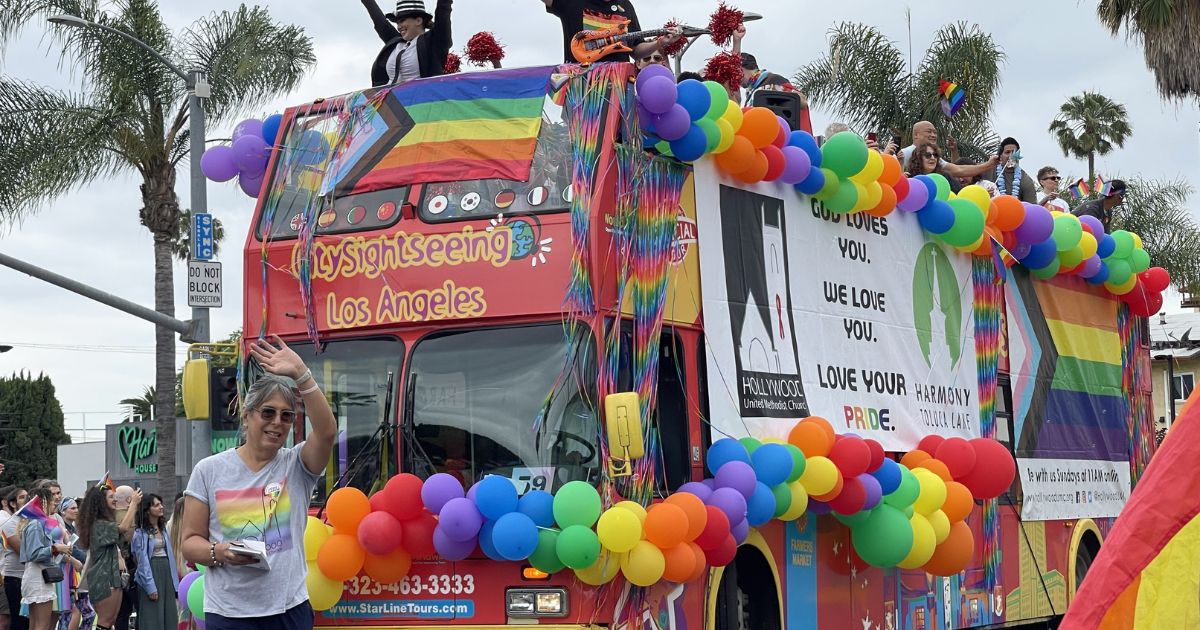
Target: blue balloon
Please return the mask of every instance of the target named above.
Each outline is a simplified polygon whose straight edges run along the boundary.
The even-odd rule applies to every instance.
[[[495,525],[495,521],[485,521],[480,530],[478,539],[480,548],[487,557],[493,560],[500,561],[504,561],[507,559],[499,553],[494,544],[493,536]]]
[[[265,119],[262,124],[262,130],[261,134],[265,142],[269,145],[274,145],[277,139],[282,124],[283,116],[280,114],[273,114]]]
[[[747,520],[751,526],[760,526],[766,523],[774,516],[776,505],[775,497],[770,488],[761,482],[757,482],[754,492],[747,501]]]
[[[329,158],[330,148],[326,138],[317,130],[308,130],[301,135],[297,151],[297,160],[300,166],[317,166]]]
[[[1086,279],[1086,282],[1095,285],[1099,285],[1107,281],[1110,272],[1107,264],[1102,261],[1099,271],[1091,277]]]
[[[671,152],[678,159],[685,162],[692,162],[702,157],[707,149],[708,144],[707,137],[704,133],[702,128],[693,122],[684,136],[670,142]]]
[[[894,460],[885,457],[880,467],[875,471],[870,474],[879,482],[882,494],[887,495],[892,493],[898,488],[902,480],[902,472],[899,466]]]
[[[554,526],[553,503],[553,497],[550,493],[540,490],[533,490],[521,497],[518,502],[518,512],[526,515],[539,527],[549,528]]]
[[[800,130],[790,132],[787,144],[793,146],[800,148],[808,154],[814,171],[821,167],[822,155],[816,140],[811,134],[806,131]]]
[[[804,194],[811,195],[821,190],[825,184],[825,176],[823,171],[814,165],[814,167],[810,169],[809,174],[806,179],[795,185],[795,189]],[[803,132],[792,132],[795,133],[805,133]]]
[[[1113,239],[1111,235],[1105,234],[1099,242],[1097,248],[1097,255],[1102,259],[1110,256],[1114,253],[1116,246],[1115,240]]]
[[[792,471],[793,461],[791,453],[784,445],[772,443],[765,443],[751,454],[752,465],[755,471],[758,481],[770,487],[785,482]]]
[[[955,217],[954,211],[947,201],[935,200],[916,213],[918,220],[923,229],[934,234],[942,234],[950,230],[954,223]]]
[[[1040,269],[1050,264],[1057,256],[1057,248],[1055,243],[1052,239],[1048,239],[1042,242],[1032,245],[1029,253],[1021,260],[1022,264],[1031,269]]]
[[[514,561],[524,560],[532,554],[538,543],[538,530],[532,519],[525,515],[518,512],[513,512],[505,515],[496,521],[492,533],[492,543],[498,553],[507,560]]]
[[[687,109],[691,120],[695,121],[704,118],[711,106],[711,94],[706,86],[701,82],[694,79],[687,79],[677,84],[677,102]]]
[[[711,445],[707,453],[707,462],[709,471],[714,474],[726,463],[733,461],[740,461],[750,464],[750,458],[744,446],[737,440],[730,438],[722,438]]]
[[[489,475],[479,482],[475,498],[478,509],[488,520],[496,520],[509,513],[516,511],[518,506],[518,496],[514,485],[509,479],[495,475]]]

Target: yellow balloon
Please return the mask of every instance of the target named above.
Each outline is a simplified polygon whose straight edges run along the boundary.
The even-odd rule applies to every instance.
[[[643,587],[652,585],[661,579],[665,568],[665,559],[660,549],[648,541],[639,541],[621,560],[621,570],[626,579],[632,584]]]
[[[870,202],[870,192],[867,186],[857,181],[851,180],[846,180],[846,182],[852,184],[855,188],[858,196],[856,202],[851,211],[852,212],[859,212],[874,207],[873,205],[868,205]],[[877,198],[876,204],[879,202]],[[880,190],[880,196],[882,194]]]
[[[731,147],[735,139],[736,134],[732,126],[729,121],[723,118],[718,118],[715,123],[720,131],[720,141],[712,153],[723,153]]]
[[[1095,237],[1091,234],[1087,232],[1083,232],[1078,246],[1082,253],[1083,259],[1087,259],[1096,254],[1098,247],[1098,243]]]
[[[618,503],[614,506],[628,510],[637,516],[640,523],[644,523],[646,516],[646,509],[638,503],[627,500]]]
[[[934,530],[928,519],[923,515],[915,513],[909,520],[913,531],[913,544],[909,553],[897,566],[906,569],[915,569],[921,567],[932,557],[937,544]]]
[[[306,580],[310,603],[314,610],[322,611],[330,609],[341,599],[344,587],[343,583],[328,578],[321,573],[315,562],[309,562],[308,567],[308,573]]]
[[[925,517],[933,529],[935,536],[935,544],[941,544],[949,536],[951,525],[948,518],[944,512],[940,510],[936,510]]]
[[[720,118],[724,120],[728,123],[735,133],[739,131],[743,121],[743,113],[741,109],[737,104],[730,100],[726,109]]]
[[[803,486],[808,495],[822,495],[831,492],[836,486],[840,473],[834,463],[826,457],[821,456],[807,457],[805,469],[799,481]]]
[[[918,481],[920,488],[919,494],[913,505],[916,512],[922,514],[927,515],[941,508],[946,498],[946,489],[945,482],[933,472],[924,468],[916,468],[912,472]]]
[[[881,155],[878,151],[867,150],[868,159],[862,170],[857,173],[850,176],[850,179],[857,182],[865,185],[877,181],[884,169],[884,164]],[[873,207],[879,203],[876,200],[876,203],[868,207]]]
[[[601,544],[609,550],[620,553],[632,550],[642,537],[642,524],[636,513],[622,507],[615,506],[608,509],[601,515],[597,524],[597,535]]]
[[[865,184],[864,188],[866,197],[866,205],[864,209],[870,209],[876,207],[880,203],[882,196],[882,191],[881,184],[873,180],[872,182]]]
[[[957,250],[963,253],[971,253],[980,247],[983,243],[985,238],[989,238],[986,232],[978,239],[970,245],[962,247],[956,247]]]
[[[1123,295],[1132,291],[1138,280],[1138,274],[1131,274],[1127,281],[1119,285],[1115,285],[1111,283],[1107,282],[1104,283],[1105,287],[1112,293],[1116,295]]]
[[[315,563],[319,549],[324,542],[328,539],[331,534],[329,527],[318,519],[310,515],[307,519],[304,535],[304,543],[306,560],[310,563]]]
[[[1144,249],[1142,238],[1136,233],[1130,232],[1133,240],[1135,249]]]
[[[973,184],[964,187],[957,193],[958,198],[967,200],[979,208],[982,213],[986,217],[991,200],[989,193],[983,187]]]
[[[576,577],[586,584],[593,586],[599,586],[610,582],[620,571],[623,554],[615,554],[602,550],[597,560],[589,567],[574,570]]]
[[[809,500],[809,495],[800,481],[796,481],[788,484],[788,488],[791,494],[791,503],[789,509],[779,517],[780,520],[787,521],[796,520],[806,512]]]

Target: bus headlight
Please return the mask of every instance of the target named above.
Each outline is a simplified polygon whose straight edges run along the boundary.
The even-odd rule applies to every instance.
[[[551,589],[509,589],[506,593],[506,607],[507,615],[511,617],[562,617],[568,614],[567,592],[561,588]]]

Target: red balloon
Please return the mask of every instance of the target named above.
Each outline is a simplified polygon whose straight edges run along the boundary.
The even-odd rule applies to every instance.
[[[974,448],[968,440],[958,437],[952,437],[944,440],[938,447],[935,457],[946,465],[954,479],[959,479],[969,474],[976,464],[977,455]]]
[[[704,549],[707,563],[712,566],[725,566],[731,563],[735,557],[737,552],[737,545],[732,535],[726,535],[724,539],[716,546],[710,549]]]
[[[730,524],[728,518],[722,510],[712,506],[705,506],[707,514],[707,520],[704,528],[694,542],[702,549],[706,551],[720,546],[730,533]]]
[[[976,499],[991,499],[1003,494],[1011,485],[1017,469],[1012,455],[1004,445],[994,440],[983,438],[969,440],[976,453],[976,463],[970,473],[956,480],[969,488]]]
[[[437,524],[436,516],[426,510],[422,510],[416,517],[401,522],[402,536],[402,545],[413,558],[426,558],[436,554],[436,549],[433,543],[433,534]]]
[[[866,502],[866,489],[857,477],[852,478],[848,477],[844,479],[844,484],[841,492],[828,503],[834,512],[844,515],[854,514],[862,510]]]
[[[772,143],[772,146],[782,149],[787,143],[789,139],[791,130],[789,126],[784,122],[780,121],[779,126],[779,131]]]
[[[781,150],[777,147],[773,145],[769,145],[760,150],[766,157],[768,164],[768,168],[766,173],[763,177],[763,181],[773,181],[779,178],[782,174],[786,166],[786,160]]]
[[[866,472],[871,462],[871,450],[863,440],[858,438],[846,438],[836,442],[830,451],[828,458],[838,467],[844,478],[853,478]]]
[[[1170,275],[1163,267],[1152,267],[1139,274],[1147,290],[1153,293],[1159,293],[1165,290],[1170,284]]]
[[[909,192],[909,181],[907,177],[901,176],[892,187],[896,194],[897,202],[903,201],[907,196]]]
[[[934,434],[930,434],[922,438],[919,442],[915,450],[919,450],[924,451],[932,456],[936,453],[937,449],[944,440],[942,436]]]
[[[385,509],[400,521],[405,521],[418,516],[424,509],[421,493],[423,483],[420,478],[408,473],[393,476],[384,487],[388,497],[385,503]]]
[[[372,512],[383,512],[387,511],[387,506],[390,500],[390,495],[383,489],[370,496],[369,503]]]
[[[885,452],[881,444],[878,441],[868,438],[863,440],[869,448],[871,453],[871,458],[866,472],[873,472],[879,469],[885,457]]]
[[[403,535],[400,521],[389,513],[376,511],[369,514],[358,524],[357,537],[360,544],[368,553],[381,556],[389,554],[399,546],[403,539]]]

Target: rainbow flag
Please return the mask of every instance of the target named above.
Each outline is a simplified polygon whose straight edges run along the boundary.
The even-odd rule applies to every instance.
[[[1068,188],[1074,197],[1078,199],[1088,196],[1091,191],[1084,179],[1082,177]]]
[[[1092,186],[1092,191],[1094,191],[1102,194],[1107,191],[1105,191],[1105,187],[1106,183],[1100,174],[1097,174]]]
[[[1060,630],[1194,628],[1200,621],[1200,599],[1196,596],[1200,583],[1200,475],[1195,475],[1196,463],[1200,458],[1200,390],[1194,390],[1167,436],[1150,463],[1101,549],[1060,625]]]
[[[941,79],[939,86],[939,93],[941,97],[941,108],[944,114],[948,117],[953,116],[965,103],[965,91],[956,83]]]
[[[115,490],[115,487],[112,481],[110,472],[106,471],[103,477],[97,485],[98,488],[106,488],[109,490]]]
[[[60,526],[58,521],[46,514],[41,503],[40,497],[35,497],[30,500],[15,513],[12,518],[22,518],[33,521],[39,522],[48,534]]]

